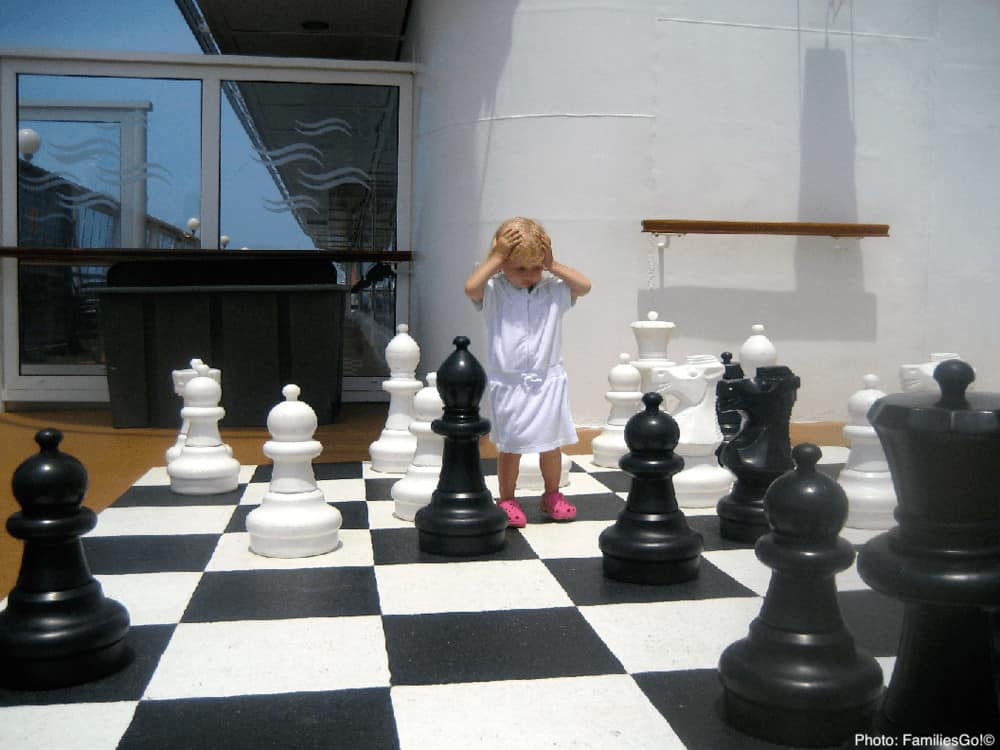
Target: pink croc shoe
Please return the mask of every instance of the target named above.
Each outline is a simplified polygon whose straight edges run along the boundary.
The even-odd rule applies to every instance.
[[[509,526],[517,528],[522,528],[526,526],[527,520],[526,516],[524,512],[516,499],[512,498],[508,498],[499,502],[498,506],[506,512]]]
[[[553,491],[542,496],[541,503],[541,510],[550,516],[553,520],[560,521],[569,521],[575,519],[577,512],[576,507],[569,503],[563,494],[558,491]]]

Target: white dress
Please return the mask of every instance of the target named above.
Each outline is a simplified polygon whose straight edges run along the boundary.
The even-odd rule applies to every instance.
[[[577,436],[569,407],[568,384],[561,356],[561,317],[573,303],[569,287],[560,279],[547,275],[530,291],[513,285],[500,273],[487,281],[482,302],[478,306],[485,312],[487,335],[488,415],[491,421],[491,438],[500,451],[519,454],[543,452],[577,442]]]

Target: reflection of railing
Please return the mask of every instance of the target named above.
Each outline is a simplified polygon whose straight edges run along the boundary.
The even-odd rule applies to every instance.
[[[119,244],[121,228],[121,206],[119,201],[109,195],[101,194],[99,200],[92,200],[82,203],[75,199],[96,194],[90,189],[21,159],[19,163],[19,244],[24,247],[50,246],[83,247],[112,247]],[[145,245],[150,248],[168,249],[180,247],[195,248],[199,242],[182,229],[148,214],[145,218]]]
[[[109,265],[122,261],[153,260],[188,261],[211,260],[222,260],[237,263],[257,259],[328,259],[335,263],[376,262],[391,264],[412,262],[414,254],[410,251],[344,251],[256,249],[252,250],[221,250],[180,248],[168,250],[148,248],[118,248],[14,247],[0,246],[0,257],[16,258],[25,263],[42,264]]]

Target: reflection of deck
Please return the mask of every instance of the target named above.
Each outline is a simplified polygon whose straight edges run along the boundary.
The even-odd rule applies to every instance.
[[[385,349],[393,334],[391,328],[380,324],[373,320],[370,313],[350,309],[345,316],[345,331],[343,357],[343,377],[387,377],[389,372],[384,355]]]

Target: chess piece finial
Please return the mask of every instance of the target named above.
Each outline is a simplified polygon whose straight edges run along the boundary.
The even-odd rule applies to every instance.
[[[719,661],[719,674],[723,687],[723,719],[740,731],[782,745],[817,747],[838,746],[868,728],[882,694],[883,675],[877,661],[867,652],[857,649],[838,608],[834,575],[850,566],[855,557],[852,545],[838,535],[847,513],[848,499],[835,481],[815,469],[822,452],[813,444],[799,444],[792,452],[796,467],[774,480],[765,494],[764,505],[772,530],[756,541],[755,552],[759,560],[772,569],[772,576],[758,616],[749,627],[749,636],[726,647]]]
[[[740,363],[744,371],[750,377],[754,377],[758,368],[775,366],[777,362],[777,352],[771,340],[766,336],[764,324],[757,324],[751,325],[751,334],[740,347]]]
[[[599,538],[604,574],[613,579],[645,584],[666,584],[689,580],[697,576],[703,544],[702,536],[689,528],[685,516],[678,508],[671,478],[684,468],[684,460],[673,453],[681,433],[676,422],[667,412],[659,410],[663,399],[659,393],[649,392],[641,397],[645,408],[631,417],[625,427],[625,438],[629,451],[620,460],[620,468],[632,477],[626,506],[619,514],[615,524],[605,529]]]
[[[6,609],[0,612],[0,684],[19,689],[46,689],[90,682],[123,668],[132,656],[125,643],[130,623],[128,613],[121,604],[104,596],[100,583],[91,576],[80,538],[95,527],[97,520],[93,511],[81,505],[87,486],[87,471],[77,459],[59,450],[62,432],[47,427],[34,436],[40,450],[20,464],[12,476],[12,491],[21,508],[8,519],[7,527],[11,535],[25,543],[17,584],[9,594]]]
[[[905,601],[903,626],[893,674],[882,709],[874,726],[889,736],[994,732],[1000,723],[995,635],[991,615],[1000,599],[1000,521],[995,495],[1000,483],[1000,394],[971,392],[974,370],[960,359],[936,363],[933,375],[940,389],[894,394],[877,400],[868,415],[883,445],[898,494],[897,526],[868,541],[858,555],[858,572],[872,589]]]

